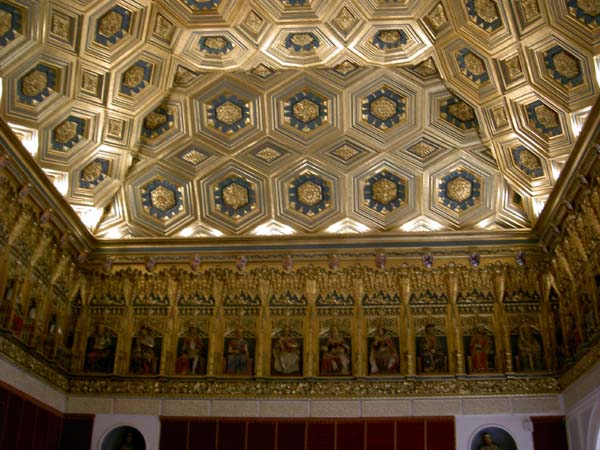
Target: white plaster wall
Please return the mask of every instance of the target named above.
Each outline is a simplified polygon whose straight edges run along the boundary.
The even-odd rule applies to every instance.
[[[91,450],[100,450],[103,439],[110,431],[117,427],[124,426],[128,426],[138,429],[143,436],[146,442],[146,450],[158,450],[159,446],[160,426],[159,416],[141,415],[105,414],[98,414],[95,418],[92,435],[91,446]]]
[[[10,362],[0,357],[0,378],[3,382],[8,384],[18,390],[23,392],[41,402],[61,412],[65,412],[67,408],[67,396],[62,392],[47,384],[47,383],[14,365]]]
[[[595,366],[577,381],[567,388],[562,396],[566,411],[567,429],[570,450],[600,450],[600,361]]]
[[[67,412],[74,413],[171,416],[212,417],[312,417],[316,418],[337,417],[389,417],[446,415],[463,416],[492,415],[499,416],[504,414],[509,417],[515,415],[559,415],[563,414],[559,395],[512,397],[422,398],[382,399],[293,399],[287,400],[231,399],[198,399],[188,398],[174,399],[78,396],[69,396],[68,401]]]
[[[468,416],[456,416],[456,450],[469,450],[471,440],[480,429],[490,426],[494,426],[505,429],[514,439],[518,450],[533,450],[533,445],[532,426],[528,415],[524,414],[516,414],[512,415],[490,415]],[[487,401],[493,402],[496,400],[491,398]]]

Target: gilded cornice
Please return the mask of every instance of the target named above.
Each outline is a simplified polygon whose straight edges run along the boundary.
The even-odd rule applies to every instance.
[[[529,377],[501,378],[483,379],[451,379],[409,378],[378,380],[357,379],[328,381],[306,380],[289,381],[269,380],[207,380],[147,379],[143,380],[131,378],[118,379],[100,379],[72,378],[70,385],[70,393],[91,395],[106,394],[114,396],[144,396],[168,398],[179,397],[220,398],[384,398],[450,396],[501,396],[559,394],[559,386],[555,378],[542,377],[538,378]]]
[[[21,186],[31,186],[28,194],[42,211],[52,211],[51,220],[64,233],[69,233],[73,239],[74,245],[82,252],[90,252],[96,243],[94,238],[83,224],[72,208],[54,186],[50,180],[20,142],[4,119],[0,116],[0,157],[5,165],[4,170],[9,172],[14,182]],[[1,205],[4,209],[11,205]]]
[[[68,392],[70,388],[70,381],[68,376],[51,366],[46,362],[37,357],[32,355],[21,346],[16,344],[12,341],[4,336],[0,335],[0,353],[5,358],[29,372],[47,381],[64,392]]]
[[[576,381],[594,366],[600,362],[600,342],[599,342],[585,353],[578,361],[557,379],[561,390],[563,390]]]
[[[581,193],[586,191],[593,185],[597,184],[598,168],[598,156],[600,152],[600,102],[596,102],[588,117],[565,166],[561,171],[561,175],[547,200],[544,208],[533,230],[540,238],[540,243],[549,249],[554,247],[559,236],[558,230],[567,215],[573,211],[574,201]]]

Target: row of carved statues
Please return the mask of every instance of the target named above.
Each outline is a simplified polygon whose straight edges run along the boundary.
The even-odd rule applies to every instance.
[[[358,374],[378,376],[410,373],[407,366],[409,356],[401,351],[402,347],[398,333],[382,326],[376,326],[369,334],[362,345],[333,323],[318,336],[316,343],[286,325],[273,334],[269,343],[270,355],[260,373],[273,376],[306,376],[305,365],[310,359],[310,352],[314,350],[317,357],[311,374],[321,376],[347,376]],[[189,326],[169,349],[164,346],[165,337],[143,324],[131,340],[127,374],[152,375],[165,374],[179,376],[192,375],[255,375],[262,358],[257,352],[257,337],[242,328],[231,329],[220,343],[214,367],[210,363],[211,339],[196,326]],[[417,374],[450,374],[448,338],[442,329],[432,323],[426,325],[414,341]],[[483,325],[478,325],[462,337],[465,353],[464,366],[468,374],[482,374],[498,372],[502,361],[497,349],[495,336]],[[540,331],[524,321],[510,338],[514,372],[533,372],[546,370],[544,347]],[[87,340],[84,358],[83,372],[113,374],[117,356],[118,336],[100,322]],[[356,352],[364,352],[365,371],[356,370],[352,365],[363,359],[356,358]],[[166,361],[171,366],[161,371],[161,363]]]
[[[413,316],[400,307],[393,316],[380,314],[366,317],[361,313],[342,316],[300,316],[280,315],[265,319],[258,316],[222,317],[218,316],[167,318],[123,316],[80,317],[75,335],[71,337],[72,371],[93,374],[167,375],[172,376],[198,375],[319,376],[444,374],[455,373],[480,374],[504,372],[556,371],[580,351],[598,340],[600,331],[596,307],[589,312],[584,335],[578,332],[570,313],[561,314],[557,303],[550,303],[548,309],[527,303],[525,308],[504,311],[498,307],[495,313],[490,309],[481,315],[477,306],[463,315],[441,314]],[[565,338],[563,325],[569,328]]]

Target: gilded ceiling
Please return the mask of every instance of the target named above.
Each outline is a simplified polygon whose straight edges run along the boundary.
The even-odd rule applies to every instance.
[[[472,229],[530,228],[557,179],[598,92],[597,57],[600,51],[600,0],[261,0],[52,0],[48,1],[2,0],[0,4],[0,76],[2,80],[1,114],[89,229],[99,238],[158,236],[203,236]]]

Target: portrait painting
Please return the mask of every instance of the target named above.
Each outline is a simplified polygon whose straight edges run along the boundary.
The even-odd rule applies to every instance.
[[[159,374],[162,345],[162,336],[149,327],[143,325],[139,330],[137,335],[132,339],[130,363],[130,373],[142,375],[154,375]]]
[[[255,346],[255,338],[243,330],[237,329],[227,335],[224,341],[224,368],[223,373],[226,375],[242,375],[249,376],[253,375],[253,370]]]
[[[146,444],[143,435],[135,428],[128,426],[120,426],[111,430],[102,441],[101,446],[101,450],[146,450]]]
[[[427,324],[421,333],[416,338],[417,360],[417,369],[419,374],[440,373],[444,373],[448,372],[448,359],[447,338],[442,330],[438,328],[433,324]]]
[[[102,323],[98,323],[93,333],[88,337],[85,356],[84,371],[89,372],[108,373],[112,373],[114,368],[115,351],[117,344],[117,335]]]
[[[181,375],[205,375],[206,373],[208,346],[208,339],[205,334],[196,326],[190,326],[183,335],[179,337],[177,344],[177,355],[175,373]]]
[[[470,443],[469,450],[517,450],[517,446],[511,434],[502,428],[494,426],[486,426],[475,433]]]
[[[466,356],[466,366],[469,373],[479,373],[492,372],[496,370],[496,359],[495,342],[493,332],[482,325],[478,325],[463,335],[463,340]]]
[[[272,356],[271,361],[271,374],[275,376],[302,376],[303,348],[303,342],[302,335],[294,331],[288,326],[284,326],[281,331],[276,334],[272,339],[272,343],[271,352]]]
[[[399,341],[398,337],[391,331],[379,325],[368,338],[368,347],[369,351],[368,355],[369,375],[391,375],[400,373],[400,364]]]
[[[328,331],[319,339],[320,353],[320,376],[346,376],[352,374],[351,341],[350,337],[341,331],[335,325],[330,327]]]
[[[542,336],[537,328],[528,323],[521,323],[518,328],[511,333],[511,346],[514,362],[514,369],[519,372],[536,371],[544,370],[545,367],[544,358]]]

